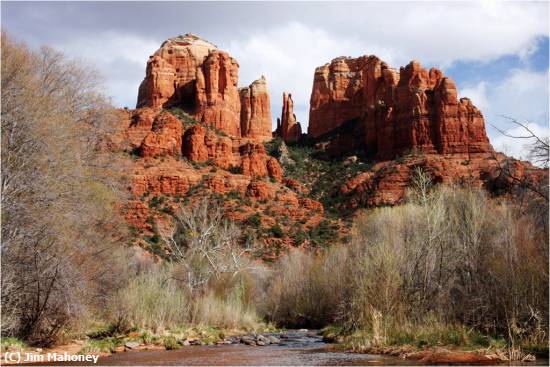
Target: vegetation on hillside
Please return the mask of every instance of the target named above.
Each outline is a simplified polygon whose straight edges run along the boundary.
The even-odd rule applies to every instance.
[[[285,156],[282,160],[285,177],[297,180],[305,185],[309,190],[307,197],[322,203],[329,217],[334,218],[345,217],[350,214],[345,204],[346,198],[340,191],[341,186],[348,180],[356,176],[360,173],[371,170],[372,163],[361,161],[357,156],[352,159],[330,157],[315,147],[301,144],[284,144],[280,138],[266,144],[266,151],[271,155],[277,158],[281,158],[281,146],[284,145]]]

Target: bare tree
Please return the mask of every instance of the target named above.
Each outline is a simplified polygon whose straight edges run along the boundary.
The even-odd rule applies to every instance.
[[[110,252],[113,248],[118,226],[118,217],[113,209],[118,194],[112,190],[115,181],[104,180],[109,170],[105,161],[99,166],[95,146],[100,137],[101,125],[108,123],[112,108],[98,90],[98,80],[95,74],[58,52],[46,47],[37,52],[15,41],[3,31],[2,36],[1,110],[2,168],[1,188],[2,218],[2,322],[7,314],[11,321],[2,323],[2,333],[22,337],[31,342],[45,344],[53,342],[58,332],[95,302],[102,302],[117,278],[109,267]]]
[[[530,140],[531,142],[525,146],[529,151],[529,157],[532,162],[542,167],[547,168],[549,163],[549,136],[540,137],[529,128],[528,123],[523,123],[511,117],[502,116],[514,125],[521,128],[526,133],[521,135],[515,135],[510,133],[491,124],[491,126],[501,133],[503,135],[509,138]]]
[[[529,151],[529,157],[532,162],[544,168],[548,168],[549,162],[549,137],[542,137],[538,136],[529,127],[527,123],[523,123],[511,117],[502,116],[514,125],[519,127],[526,133],[521,135],[515,135],[499,128],[491,124],[491,126],[505,136],[520,140],[531,140],[525,146]],[[507,159],[502,162],[494,154],[493,158],[497,163],[498,169],[503,178],[509,180],[515,188],[519,188],[520,192],[525,191],[533,193],[541,198],[546,202],[548,201],[548,182],[533,182],[528,175],[518,175],[515,170],[513,164]]]
[[[246,255],[248,250],[239,246],[238,242],[241,232],[237,226],[226,218],[222,207],[217,203],[209,198],[202,198],[197,204],[191,207],[181,207],[179,212],[175,216],[175,225],[169,233],[163,235],[164,239],[170,246],[174,260],[183,266],[186,273],[186,283],[190,290],[196,290],[207,284],[210,279],[214,278],[219,280],[222,275],[234,276],[250,266]]]

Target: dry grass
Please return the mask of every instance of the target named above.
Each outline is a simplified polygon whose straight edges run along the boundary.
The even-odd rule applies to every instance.
[[[538,226],[536,220],[538,213],[531,213],[509,201],[491,199],[482,189],[423,185],[422,191],[411,196],[411,201],[401,206],[366,211],[355,220],[351,245],[346,248],[335,248],[317,255],[295,251],[282,258],[275,266],[276,271],[269,292],[270,305],[268,315],[281,325],[302,326],[322,326],[333,324],[342,327],[342,334],[359,335],[359,344],[380,345],[407,343],[418,345],[444,343],[454,345],[486,345],[488,339],[483,339],[482,334],[507,339],[510,345],[548,345],[548,239],[545,227]]]
[[[259,319],[254,308],[244,305],[242,301],[236,297],[230,297],[227,299],[222,299],[211,294],[209,294],[198,299],[194,305],[195,310],[192,323],[196,324],[213,325],[217,327],[229,329],[239,329],[252,330],[257,328],[259,324]]]
[[[158,267],[145,272],[132,279],[126,287],[122,289],[112,301],[111,307],[116,318],[121,319],[133,326],[137,326],[143,329],[149,329],[155,332],[179,326],[187,322],[191,306],[190,297],[186,290],[179,287],[171,277],[171,267]]]

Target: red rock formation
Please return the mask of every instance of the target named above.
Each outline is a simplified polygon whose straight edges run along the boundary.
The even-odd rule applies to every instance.
[[[149,107],[156,110],[162,108],[177,107],[181,108],[197,120],[235,137],[244,137],[258,141],[266,141],[271,139],[272,122],[267,84],[264,77],[253,82],[249,87],[238,90],[238,62],[227,53],[220,50],[214,45],[191,34],[187,34],[166,40],[147,62],[146,75],[139,89],[137,107]]]
[[[242,162],[241,164],[242,174],[251,177],[261,177],[270,176],[279,182],[282,178],[282,169],[278,161],[274,158],[268,156],[263,145],[261,144],[254,144],[248,143],[240,147],[240,153]]]
[[[152,131],[146,135],[141,144],[139,149],[141,157],[151,157],[171,155],[172,156],[181,156],[182,140],[182,123],[174,116],[168,112],[164,112],[156,116],[151,127]]]
[[[480,111],[467,99],[458,100],[455,84],[450,78],[444,77],[442,72],[434,68],[428,71],[415,61],[411,62],[398,73],[375,56],[363,56],[355,59],[345,58],[334,59],[331,63],[316,69],[311,99],[309,127],[308,132],[312,138],[322,138],[333,135],[335,151],[360,148],[379,158],[392,158],[410,150],[418,150],[427,153],[449,154],[493,152],[485,131],[483,118]]]
[[[325,134],[340,126],[344,122],[355,118],[359,116],[363,108],[363,102],[361,93],[363,86],[361,69],[363,65],[364,57],[354,59],[341,57],[335,59],[329,64],[316,68],[315,72],[312,92],[310,102],[310,108],[308,133],[311,137],[316,138]]]
[[[302,132],[301,125],[296,121],[296,116],[293,112],[293,101],[290,93],[283,92],[283,102],[281,118],[278,122],[277,134],[282,137],[285,142],[294,142],[298,141],[301,137]]]
[[[261,78],[255,81],[248,87],[239,89],[241,105],[241,115],[240,119],[241,127],[241,136],[252,139],[260,142],[267,141],[272,139],[272,117],[270,109],[270,102],[266,79],[263,75]]]
[[[227,137],[217,135],[213,132],[199,125],[195,125],[187,130],[184,135],[182,151],[184,157],[192,161],[199,162],[205,162],[209,160],[215,165],[224,169],[230,169],[233,167],[240,167],[242,174],[251,177],[272,177],[279,181],[282,179],[282,169],[278,161],[274,158],[268,156],[263,145],[244,140],[234,139]]]
[[[280,182],[282,180],[283,174],[282,168],[279,162],[276,158],[272,157],[270,157],[267,162],[267,169],[269,176]]]
[[[402,160],[391,160],[378,162],[368,171],[362,173],[346,182],[340,189],[341,193],[351,198],[350,207],[393,205],[400,203],[405,197],[407,188],[411,183],[415,167],[421,167],[431,178],[434,183],[457,184],[466,184],[472,186],[484,187],[492,191],[506,191],[518,184],[502,173],[500,167],[507,166],[515,178],[519,180],[527,179],[534,184],[541,184],[548,180],[546,171],[535,167],[528,163],[511,159],[500,153],[472,153],[470,154],[454,154],[450,155],[428,154],[407,157]]]
[[[197,71],[195,98],[195,106],[194,117],[198,120],[206,123],[228,134],[235,136],[241,136],[240,125],[240,100],[237,88],[238,76],[238,63],[225,52],[217,50],[213,50],[208,56],[202,65]]]
[[[186,107],[194,107],[195,99],[197,74],[205,59],[212,51],[217,50],[216,46],[191,34],[168,39],[161,46],[149,59],[146,70],[146,76],[139,88],[137,107],[150,107],[156,109],[170,105],[181,104]]]
[[[203,162],[209,159],[208,151],[206,144],[206,129],[200,125],[196,125],[185,131],[183,141],[183,156],[187,158],[192,161]]]

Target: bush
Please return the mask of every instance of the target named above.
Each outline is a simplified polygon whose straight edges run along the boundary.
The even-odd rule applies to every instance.
[[[255,329],[259,324],[259,320],[254,308],[246,305],[237,297],[229,297],[225,299],[215,296],[211,292],[205,296],[199,298],[195,305],[194,316],[193,322],[196,324],[213,325],[219,327],[231,329]]]
[[[444,329],[453,324],[465,325],[478,331],[496,335],[506,335],[511,330],[524,330],[513,338],[520,339],[540,328],[548,328],[544,321],[548,315],[547,258],[547,245],[543,232],[533,226],[533,219],[504,201],[492,201],[480,189],[439,187],[434,189],[427,185],[421,185],[421,190],[411,197],[411,202],[395,208],[381,208],[366,213],[356,221],[353,232],[352,249],[357,265],[350,265],[357,271],[353,279],[350,307],[346,310],[348,327],[368,330],[373,335],[378,327],[382,342],[391,342],[391,331],[403,330],[403,325],[412,324],[409,329],[420,330],[427,324],[429,330]],[[449,332],[443,331],[432,338],[453,344]],[[425,314],[432,311],[439,324],[426,319]],[[432,339],[424,341],[430,345]],[[532,252],[537,247],[539,252]]]
[[[304,327],[311,328],[318,328],[337,321],[340,309],[340,304],[344,302],[343,296],[346,280],[346,252],[340,247],[331,248],[323,257],[299,250],[292,250],[273,265],[275,272],[270,282],[267,294],[267,309],[266,314],[268,319],[280,326],[300,328]]]
[[[230,172],[234,174],[242,174],[242,167],[240,166],[230,166],[228,170]]]
[[[115,338],[106,338],[98,340],[96,339],[91,339],[87,341],[85,346],[79,351],[79,354],[84,354],[105,353],[112,353],[116,352],[117,347],[122,344],[122,340]]]
[[[157,266],[137,276],[111,300],[111,313],[116,323],[122,319],[133,326],[137,326],[143,329],[150,329],[155,332],[164,330],[184,324],[187,320],[190,309],[189,295],[184,288],[179,287],[172,277],[172,268],[168,266]]]
[[[284,232],[281,227],[277,224],[274,224],[270,229],[271,234],[275,237],[277,238],[281,238],[284,236]]]
[[[162,341],[164,346],[166,350],[174,350],[179,348],[180,346],[178,342],[174,336],[170,335],[162,338]]]
[[[261,225],[261,216],[257,213],[255,213],[247,218],[247,221],[249,224],[257,227]]]

